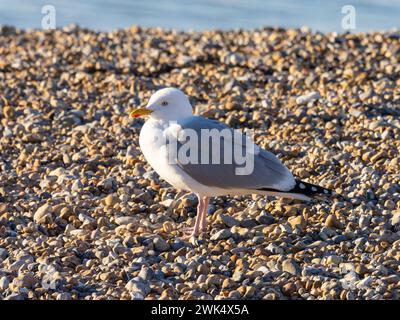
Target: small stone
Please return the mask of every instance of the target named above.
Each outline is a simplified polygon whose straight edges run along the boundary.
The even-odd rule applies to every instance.
[[[270,225],[274,223],[275,223],[275,218],[271,215],[261,215],[256,218],[259,224],[266,225]]]
[[[208,276],[206,282],[204,282],[208,285],[214,285],[219,286],[221,284],[222,280],[220,276],[213,274]]]
[[[111,207],[118,203],[119,202],[119,198],[115,195],[113,194],[109,194],[104,200],[106,206]]]
[[[127,225],[132,223],[132,224],[136,223],[136,219],[134,217],[122,216],[124,217],[119,217],[115,218],[115,223],[119,225]]]
[[[14,281],[15,283],[18,287],[33,288],[37,282],[37,280],[32,274],[28,273],[28,274],[19,275]]]
[[[166,289],[161,293],[160,300],[172,300],[173,296],[173,294],[172,290],[168,289]]]
[[[6,119],[10,119],[13,118],[14,114],[14,110],[13,108],[9,106],[5,106],[4,108],[3,106],[3,114]]]
[[[363,114],[362,111],[359,110],[354,108],[350,108],[349,112],[350,116],[351,114],[352,116],[357,118]]]
[[[338,265],[343,262],[343,258],[341,256],[335,255],[331,255],[329,256],[328,256],[326,260],[326,264],[329,265],[333,264]]]
[[[68,220],[68,219],[73,213],[71,209],[72,208],[67,207],[63,207],[59,210],[59,214],[60,218],[65,219],[63,220]]]
[[[287,283],[282,287],[282,291],[285,296],[291,296],[296,290],[296,285],[295,287],[294,283],[290,282],[288,283]]]
[[[57,293],[56,300],[71,300],[72,298],[70,293],[66,292],[63,292],[58,294]]]
[[[341,223],[339,222],[334,214],[332,214],[328,216],[325,222],[325,226],[332,228],[342,229],[343,227]]]
[[[162,227],[164,232],[168,234],[174,229],[173,225],[170,221],[166,221],[163,223],[163,227]]]
[[[153,170],[146,172],[143,174],[143,178],[151,180],[154,180],[158,178],[158,174]]]
[[[243,296],[244,299],[248,299],[253,297],[256,290],[254,287],[255,286],[246,286],[246,290],[244,295]]]
[[[154,247],[157,251],[163,252],[169,250],[170,246],[169,245],[162,237],[158,236],[159,237],[155,237],[153,241]]]
[[[13,293],[9,295],[4,298],[4,300],[25,300],[25,296],[23,294]]]
[[[304,230],[306,227],[306,222],[303,216],[302,215],[298,216],[290,217],[288,220],[289,223],[292,227],[294,230],[297,226],[300,230]]]
[[[232,280],[236,282],[238,282],[242,281],[243,277],[243,273],[239,271],[235,271],[232,276]]]
[[[8,276],[4,276],[0,278],[0,290],[2,291],[6,291],[4,290],[8,289],[10,282],[8,278],[6,277]]]
[[[133,237],[131,236],[126,236],[123,241],[123,245],[129,248],[132,248],[134,246],[135,242]]]
[[[261,266],[256,270],[263,273],[264,275],[269,273],[271,271],[265,266]]]
[[[44,205],[37,209],[35,213],[33,218],[36,223],[41,224],[47,223],[52,221],[52,206],[48,204],[44,204]]]
[[[363,264],[360,264],[356,266],[355,270],[357,274],[363,275],[367,273],[368,271],[367,267]]]
[[[198,197],[193,194],[187,194],[182,200],[182,202],[181,202],[184,207],[193,207],[197,205],[198,203]]]
[[[21,259],[22,260],[18,260],[14,262],[10,265],[8,269],[12,271],[17,271],[21,268],[26,266],[26,262],[25,261]]]
[[[243,296],[236,290],[232,290],[234,291],[230,291],[228,295],[229,298],[233,300],[237,300],[241,298]]]
[[[229,239],[227,238],[231,237],[232,233],[229,229],[223,229],[219,231],[218,232],[211,236],[210,240],[214,241],[215,240],[220,240]]]
[[[98,186],[100,189],[105,191],[108,192],[113,189],[116,183],[114,179],[112,178],[107,178],[105,179],[104,179],[98,183]]]
[[[223,94],[228,94],[237,84],[238,86],[238,82],[234,79],[233,79],[229,81],[224,85],[224,87],[222,91]]]
[[[315,91],[313,91],[308,94],[300,96],[296,98],[296,103],[299,105],[307,104],[308,102],[316,100],[320,98],[320,93]]]
[[[387,210],[391,210],[395,209],[396,205],[394,201],[390,199],[389,199],[387,200],[386,200],[384,204],[385,208],[389,209]]]
[[[239,65],[243,62],[244,58],[241,54],[235,53],[230,53],[232,54],[228,54],[226,58],[225,63],[233,65]]]
[[[345,235],[337,235],[333,237],[332,240],[336,243],[340,243],[347,240],[347,239]]]
[[[266,249],[275,254],[282,254],[284,253],[283,249],[275,244],[271,243],[266,247]]]
[[[359,226],[362,230],[363,229],[368,227],[370,223],[371,217],[369,216],[362,215],[359,220]]]
[[[240,225],[242,228],[246,228],[250,229],[256,227],[257,225],[257,220],[255,219],[244,219],[240,221]]]
[[[399,284],[400,282],[400,276],[399,276],[395,274],[385,277],[383,277],[382,280],[384,283],[395,284]]]
[[[300,275],[300,269],[299,265],[293,260],[291,259],[287,259],[282,262],[282,271],[287,272],[293,275]]]
[[[229,215],[225,214],[221,214],[220,217],[224,224],[230,228],[234,226],[238,226],[240,225],[240,221],[234,218]]]
[[[394,210],[391,220],[391,224],[394,225],[400,224],[400,210],[396,210],[395,212]]]
[[[154,274],[154,273],[153,269],[143,266],[138,276],[139,277],[144,280],[151,280],[153,278]]]
[[[138,293],[142,295],[144,297],[149,293],[151,289],[147,281],[140,280],[136,279],[131,279],[125,286],[125,288],[129,291],[133,293]]]
[[[78,179],[76,180],[75,180],[71,187],[71,191],[77,191],[77,192],[81,190],[83,187],[83,186],[82,182]]]
[[[372,90],[368,90],[364,92],[359,95],[359,97],[361,101],[365,101],[371,97],[372,95]]]
[[[173,199],[167,199],[165,200],[160,202],[160,204],[167,208],[169,208],[172,204],[174,201]]]
[[[65,165],[70,165],[72,162],[71,158],[68,154],[64,153],[62,157],[64,158],[62,158]]]
[[[222,289],[227,289],[232,286],[233,283],[232,282],[229,278],[226,278],[222,283]]]
[[[356,283],[356,287],[360,289],[364,289],[370,287],[371,284],[373,280],[371,276],[367,276],[367,277],[361,280]]]
[[[352,291],[348,291],[350,292],[347,292],[346,296],[346,300],[355,300],[355,296],[353,292]]]
[[[0,259],[2,259],[3,260],[7,258],[9,254],[8,253],[7,249],[3,248],[0,248]]]

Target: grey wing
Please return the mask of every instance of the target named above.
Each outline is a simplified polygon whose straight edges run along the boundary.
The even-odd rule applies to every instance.
[[[232,134],[230,140],[229,135],[219,135],[219,144],[215,145],[211,140],[208,149],[202,148],[202,144],[199,139],[197,146],[197,151],[199,155],[199,163],[182,163],[178,158],[177,165],[195,180],[204,185],[226,189],[242,189],[255,190],[263,188],[268,188],[283,191],[288,191],[296,184],[293,176],[286,166],[272,153],[258,147],[242,134],[238,139],[233,138],[234,131],[227,126],[215,120],[210,120],[202,117],[194,116],[178,123],[183,130],[190,129],[195,131],[200,140],[201,138],[201,129],[214,130],[215,133],[229,130]],[[223,155],[230,142],[232,146],[232,151],[236,148],[241,151],[241,156],[237,158],[235,152],[232,152],[233,156],[231,161],[226,162],[224,156],[221,157],[220,163],[212,163],[212,153],[217,152]],[[209,163],[200,162],[202,154],[204,157],[204,152],[208,153],[205,158],[209,158]],[[178,150],[183,144],[185,143],[178,143]],[[247,171],[242,169],[247,167]]]

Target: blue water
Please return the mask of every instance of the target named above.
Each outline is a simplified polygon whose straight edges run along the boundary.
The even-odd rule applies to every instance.
[[[247,29],[265,26],[293,27],[310,26],[312,30],[345,32],[341,26],[342,15],[341,8],[345,5],[353,5],[356,10],[356,28],[353,32],[384,30],[395,28],[400,29],[400,0],[334,0],[285,0],[273,1],[251,0],[242,1],[236,0],[148,0],[144,1],[132,0],[35,0],[0,0],[0,25],[8,24],[22,28],[41,28],[42,15],[41,10],[42,6],[48,4],[54,5],[56,12],[56,25],[60,27],[74,23],[98,30],[110,30],[136,25],[147,27],[155,27],[172,28],[181,30],[229,29],[245,28]]]

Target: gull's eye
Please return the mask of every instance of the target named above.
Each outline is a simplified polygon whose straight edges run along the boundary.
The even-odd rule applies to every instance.
[[[161,104],[163,106],[167,106],[168,104],[168,102],[166,101],[162,101]]]

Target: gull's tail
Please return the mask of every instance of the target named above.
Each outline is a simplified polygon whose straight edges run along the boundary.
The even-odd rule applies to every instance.
[[[333,196],[338,196],[344,198],[332,190],[321,187],[320,186],[305,182],[295,178],[295,184],[293,188],[289,190],[283,191],[278,190],[269,188],[262,188],[258,190],[264,191],[268,195],[279,196],[287,198],[291,198],[303,200],[319,199],[328,197]]]
[[[329,196],[336,195],[336,193],[332,190],[321,187],[320,186],[305,182],[298,179],[295,179],[296,184],[295,185],[292,189],[287,192],[292,193],[294,193],[304,195],[313,198],[320,195]]]

